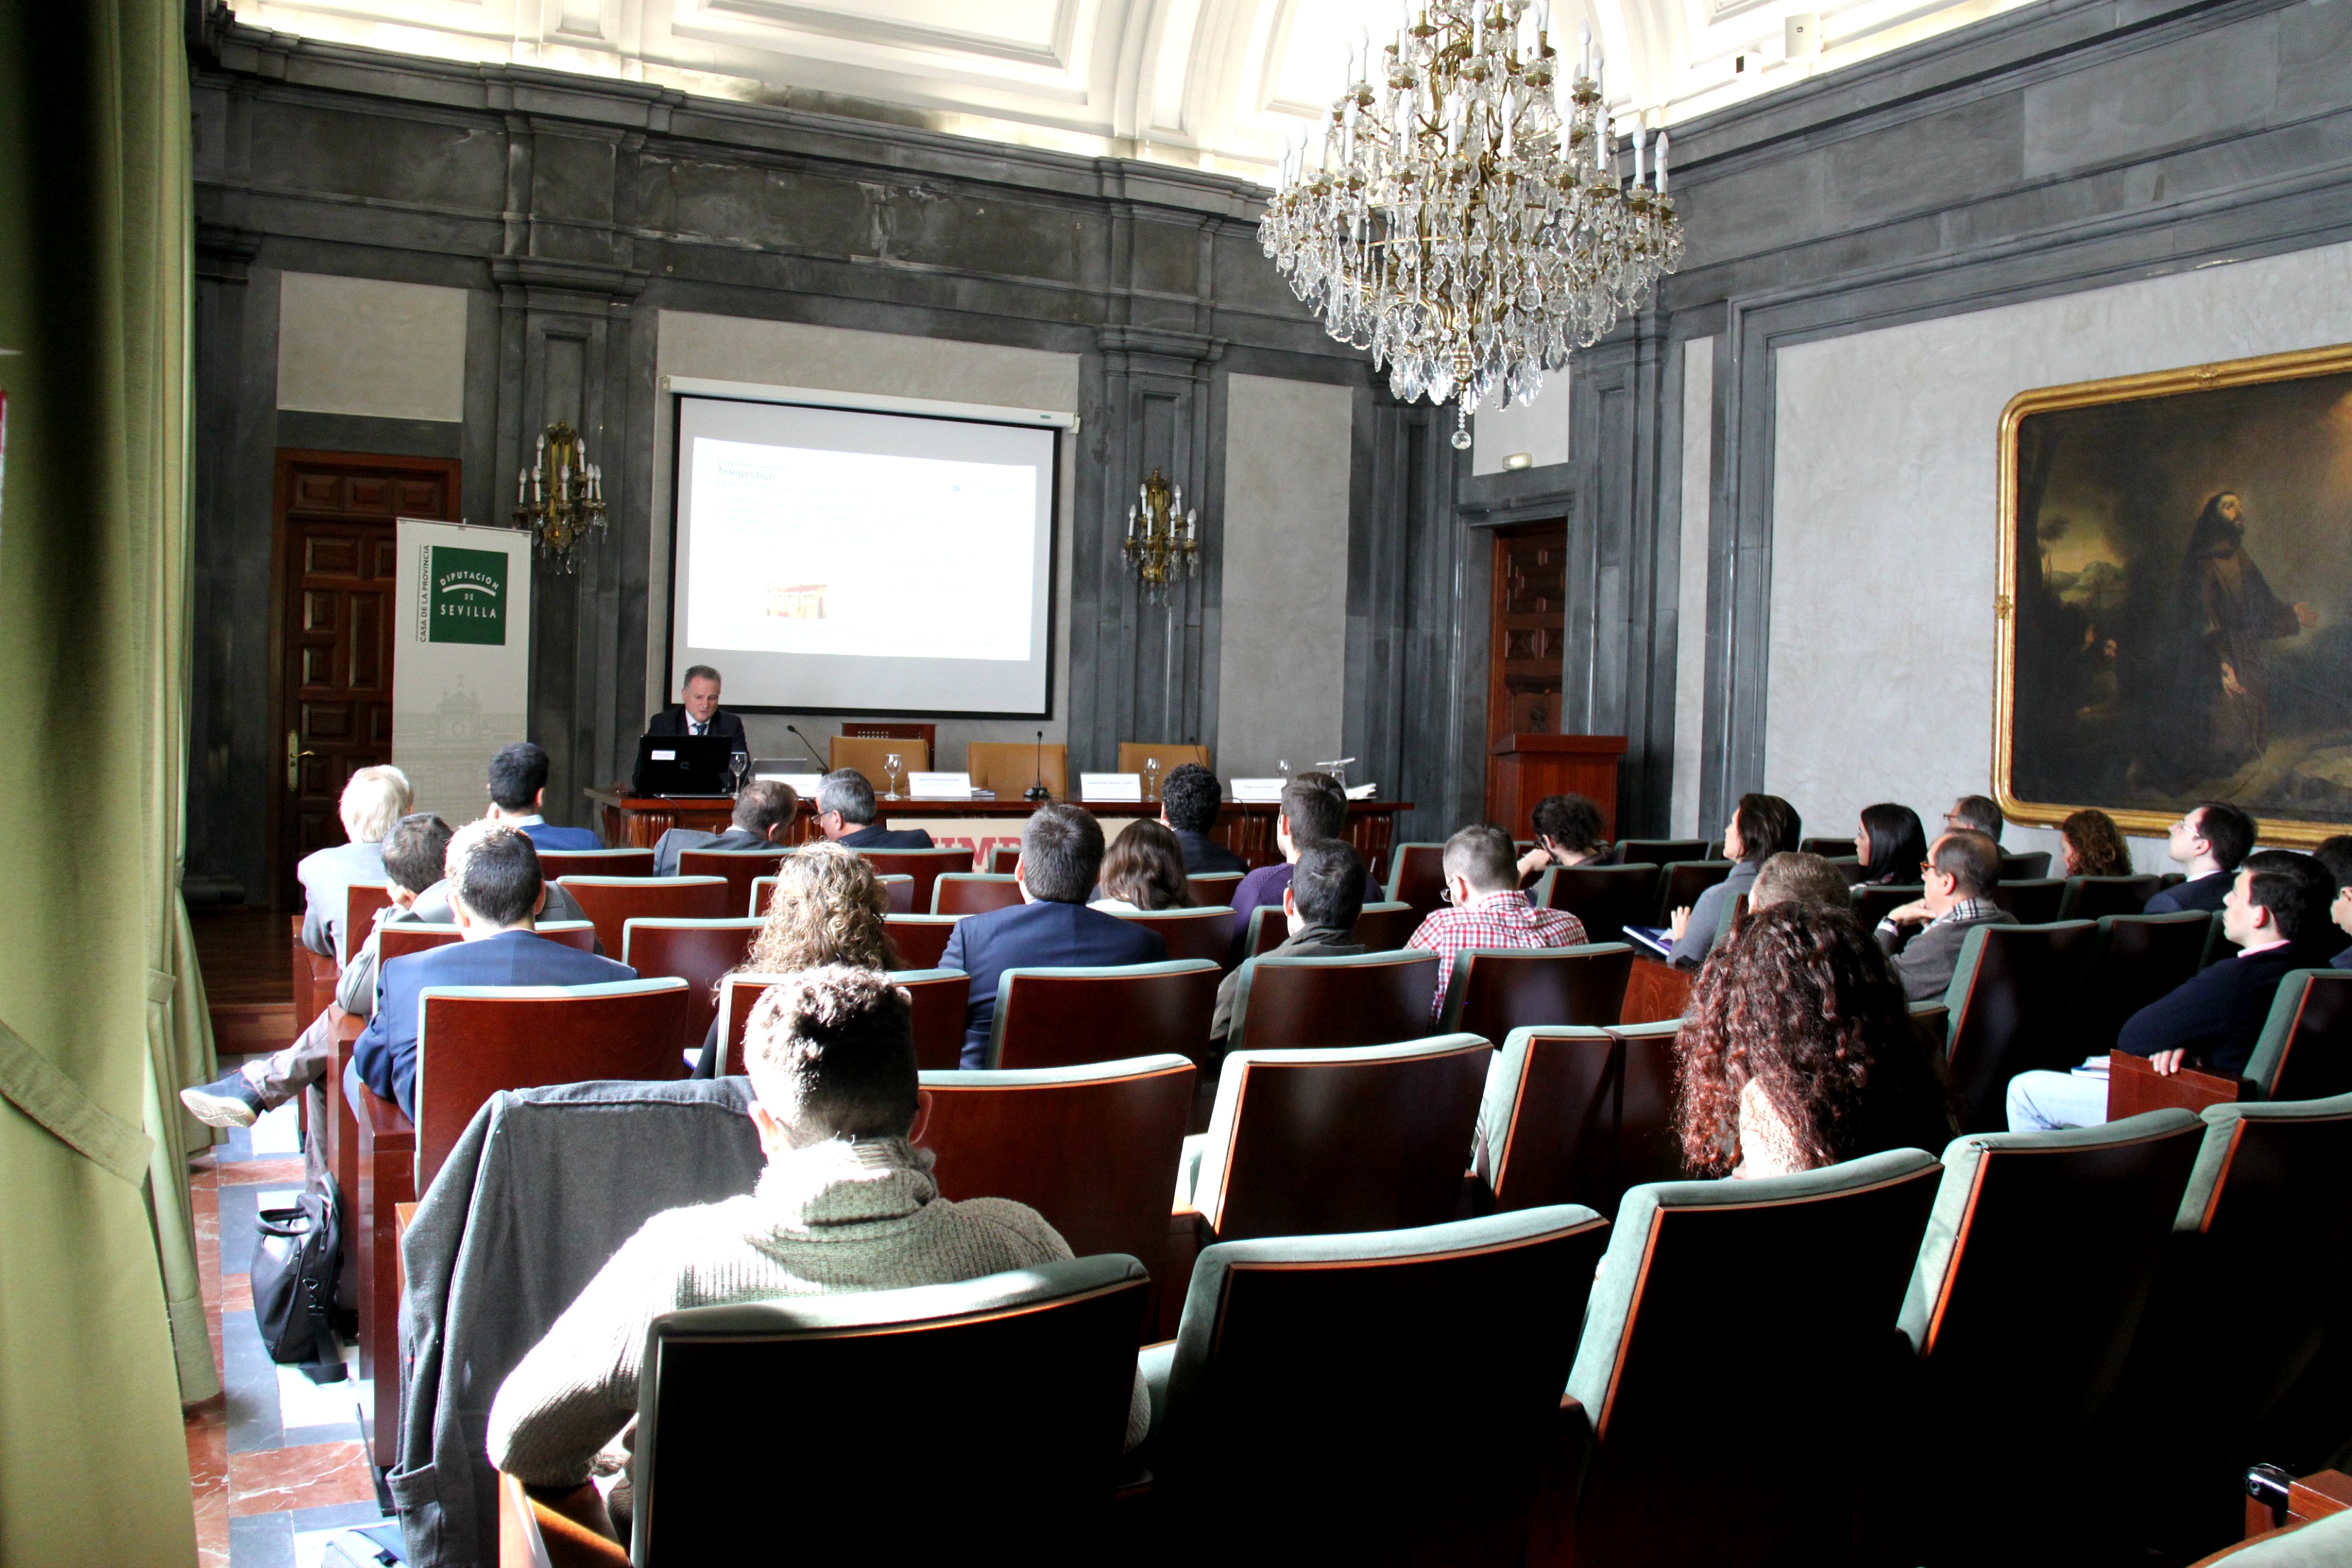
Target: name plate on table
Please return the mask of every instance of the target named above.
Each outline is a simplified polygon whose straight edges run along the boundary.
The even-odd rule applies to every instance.
[[[916,772],[908,774],[909,795],[915,799],[945,800],[970,800],[972,793],[969,772]]]
[[[1235,778],[1231,781],[1232,798],[1241,802],[1278,802],[1288,780],[1282,777],[1266,778]]]
[[[1133,773],[1081,773],[1080,777],[1081,799],[1108,802],[1140,802],[1142,798],[1141,774]]]
[[[786,784],[803,799],[814,801],[820,790],[822,775],[818,773],[764,773],[755,775],[761,782],[780,782]]]

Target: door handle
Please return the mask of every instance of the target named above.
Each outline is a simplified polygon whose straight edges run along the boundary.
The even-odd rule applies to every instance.
[[[299,731],[289,728],[286,736],[287,757],[287,787],[290,793],[299,793],[299,763],[301,759],[317,755],[315,752],[300,748]]]

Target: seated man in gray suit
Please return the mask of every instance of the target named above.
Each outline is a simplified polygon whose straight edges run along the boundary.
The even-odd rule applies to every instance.
[[[737,798],[729,831],[715,835],[704,830],[677,827],[666,831],[654,846],[656,876],[678,875],[679,857],[686,850],[741,851],[784,847],[799,808],[799,796],[790,785],[775,780],[758,780],[746,784]]]
[[[1990,901],[1990,889],[1999,882],[2000,849],[1990,836],[1970,829],[1958,829],[1936,839],[1922,872],[1924,897],[1890,911],[1876,928],[1877,940],[1890,954],[1909,1001],[1940,1000],[1952,980],[1960,946],[1969,927],[1988,923],[2014,923],[2012,916]]]

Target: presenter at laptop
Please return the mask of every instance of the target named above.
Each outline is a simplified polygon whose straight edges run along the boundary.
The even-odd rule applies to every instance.
[[[653,736],[712,735],[733,741],[735,750],[749,751],[740,717],[719,709],[722,680],[718,671],[709,666],[690,666],[685,676],[682,706],[669,707],[653,718],[646,732]]]

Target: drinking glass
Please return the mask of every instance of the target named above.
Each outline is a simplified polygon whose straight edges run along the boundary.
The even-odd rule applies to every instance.
[[[1278,760],[1276,763],[1277,773],[1286,780],[1292,775],[1292,766],[1286,760]]]
[[[730,766],[734,793],[740,795],[744,786],[751,760],[745,750],[736,750],[730,752]]]
[[[903,764],[902,754],[893,752],[887,755],[885,760],[886,773],[889,787],[887,798],[898,799],[898,781]]]
[[[1145,799],[1155,800],[1159,798],[1158,789],[1160,768],[1160,763],[1157,756],[1148,756],[1145,763]]]

